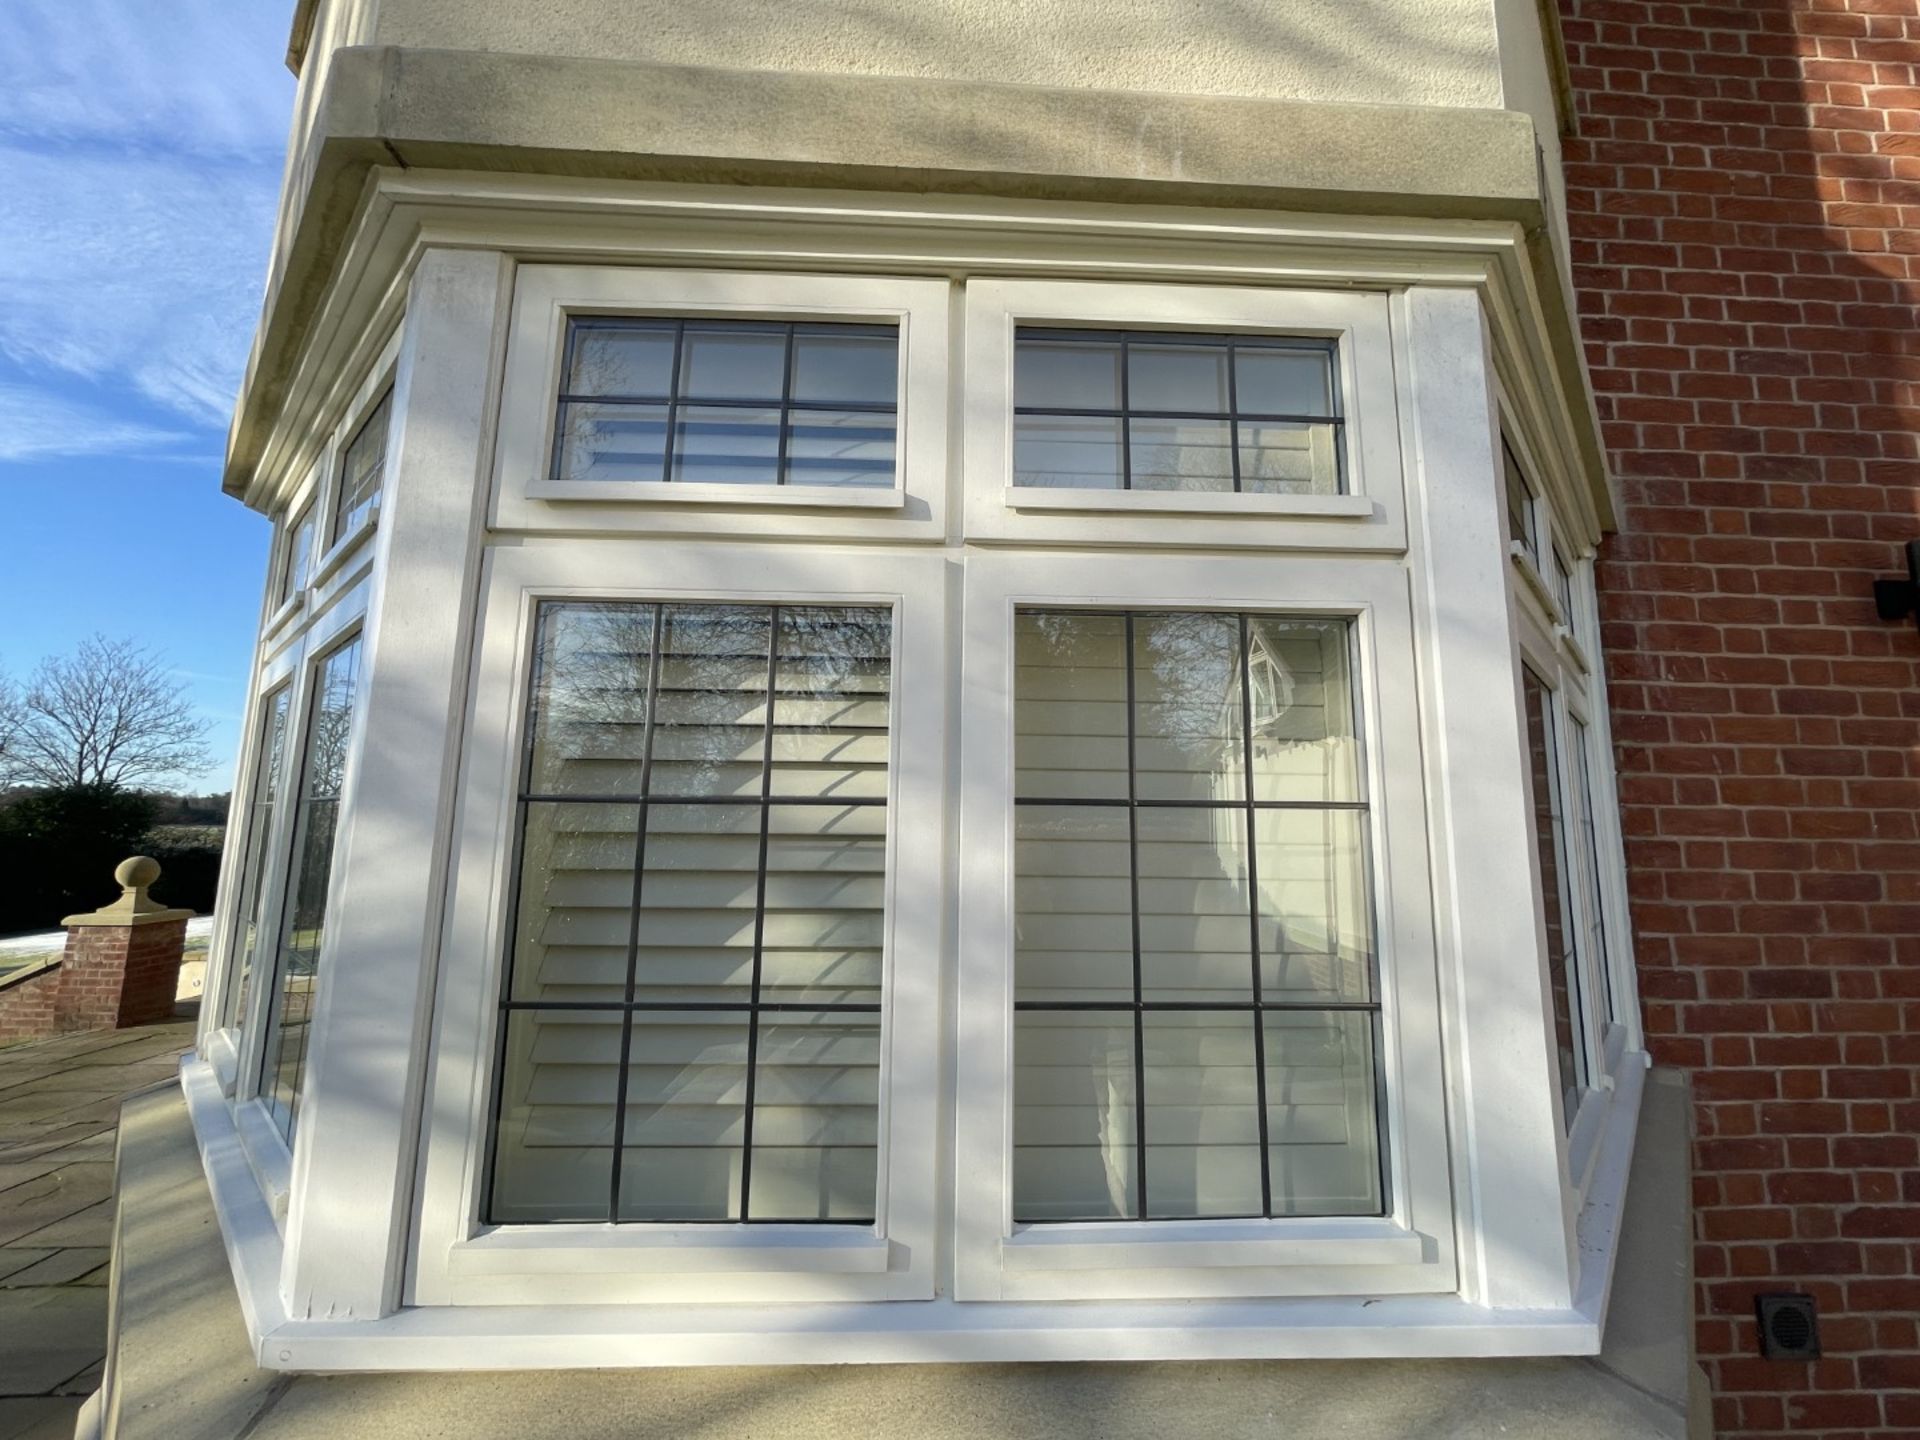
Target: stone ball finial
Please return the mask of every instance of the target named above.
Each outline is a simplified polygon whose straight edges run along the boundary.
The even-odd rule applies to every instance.
[[[114,873],[116,881],[128,890],[143,890],[152,886],[161,874],[161,867],[158,862],[150,857],[137,855],[120,862]]]

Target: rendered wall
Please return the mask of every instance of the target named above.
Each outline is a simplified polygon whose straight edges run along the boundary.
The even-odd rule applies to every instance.
[[[371,43],[781,70],[973,80],[1065,87],[1328,101],[1499,107],[1503,91],[1491,0],[1233,0],[1205,5],[1182,0],[684,0],[495,0],[381,0]]]
[[[1920,0],[1763,0],[1680,6],[1658,0],[1562,0],[1580,112],[1580,137],[1568,147],[1575,269],[1588,351],[1625,515],[1601,567],[1605,637],[1648,1041],[1657,1061],[1695,1072],[1697,1333],[1722,1437],[1914,1435],[1920,1424],[1920,635],[1875,617],[1870,580],[1905,572],[1899,547],[1920,530],[1920,90]],[[1819,1300],[1825,1358],[1809,1365],[1758,1357],[1753,1294],[1805,1289]]]

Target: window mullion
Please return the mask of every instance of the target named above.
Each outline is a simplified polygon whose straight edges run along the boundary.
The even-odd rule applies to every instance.
[[[780,608],[777,604],[769,608],[769,634],[762,744],[762,767],[759,806],[759,830],[749,1002],[742,1145],[739,1219],[744,1222],[751,1218],[750,1196],[760,1003],[764,945],[772,779],[772,752],[780,628]]]
[[[652,617],[640,777],[640,799],[637,809],[634,867],[623,998],[619,1060],[616,1077],[613,1146],[609,1180],[609,1223],[618,1223],[637,972],[638,943],[642,909],[651,786],[651,769],[666,618],[665,606],[651,606]]]
[[[1136,1218],[1147,1219],[1147,1155],[1144,1044],[1144,1010],[1138,830],[1137,785],[1135,691],[1135,617],[1130,611],[1124,621],[1124,655],[1128,808],[1129,877],[1130,895],[1133,1047],[1135,1068]]]
[[[1252,984],[1256,1106],[1262,1215],[1271,1218],[1272,1210],[1265,1047],[1265,1021],[1261,1009],[1263,998],[1260,929],[1260,896],[1258,878],[1254,798],[1253,734],[1250,629],[1245,612],[1239,616],[1239,660],[1242,709],[1246,853],[1251,977]]]

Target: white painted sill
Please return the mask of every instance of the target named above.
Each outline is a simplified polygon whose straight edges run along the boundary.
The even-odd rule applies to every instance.
[[[597,1224],[503,1227],[449,1246],[448,1270],[453,1275],[484,1276],[600,1274],[773,1273],[878,1274],[889,1269],[890,1244],[867,1227],[779,1225],[623,1226]]]
[[[1569,659],[1584,673],[1591,675],[1593,670],[1585,648],[1579,643],[1573,632],[1567,624],[1562,623],[1555,626],[1555,633],[1559,643]]]
[[[1374,502],[1364,495],[1275,495],[1243,493],[1080,489],[1033,486],[1006,486],[1004,493],[1005,504],[1013,510],[1170,514],[1217,516],[1245,515],[1272,518],[1346,520],[1374,519],[1379,512]]]
[[[744,508],[901,509],[906,505],[906,493],[897,485],[885,488],[784,485],[735,485],[650,481],[566,481],[544,480],[527,483],[524,493],[529,499],[554,502],[599,502],[714,506]]]
[[[1565,627],[1566,621],[1559,600],[1521,541],[1510,541],[1509,552],[1515,568],[1544,609],[1551,624],[1557,629]]]
[[[378,501],[360,522],[334,542],[321,559],[310,577],[310,586],[316,590],[321,587],[343,568],[348,560],[372,534],[377,527],[379,515]]]
[[[272,640],[304,607],[307,592],[303,589],[289,596],[279,604],[267,618],[262,627],[262,638]]]
[[[238,1063],[237,1033],[231,1029],[220,1029],[210,1033],[207,1040],[206,1057],[217,1078],[221,1093],[231,1099],[237,1084]]]
[[[1001,1242],[1002,1263],[1008,1270],[1031,1271],[1154,1268],[1229,1268],[1342,1265],[1417,1265],[1425,1258],[1423,1237],[1382,1218],[1349,1220],[1186,1221],[1109,1223],[1097,1222],[1037,1225],[1021,1229]]]
[[[267,1114],[264,1103],[255,1098],[232,1102],[232,1117],[242,1154],[257,1186],[262,1200],[277,1226],[284,1221],[289,1203],[292,1157],[285,1141]]]

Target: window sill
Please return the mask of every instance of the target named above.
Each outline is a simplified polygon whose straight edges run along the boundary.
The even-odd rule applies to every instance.
[[[1594,672],[1585,648],[1581,645],[1568,625],[1563,623],[1555,626],[1555,633],[1563,650],[1581,672],[1590,675]]]
[[[301,612],[304,607],[307,591],[303,589],[282,601],[268,616],[262,628],[263,638],[271,638],[287,626],[292,619]]]
[[[1324,1265],[1417,1265],[1424,1259],[1424,1238],[1387,1220],[1367,1218],[1246,1221],[1174,1221],[1148,1224],[1091,1222],[1029,1227],[1000,1242],[1005,1268],[1020,1271],[1132,1268],[1207,1268]]]
[[[1006,507],[1016,510],[1255,516],[1302,519],[1357,520],[1373,519],[1380,513],[1374,502],[1364,495],[1275,495],[1242,493],[1077,489],[1009,485],[1004,492]]]
[[[247,1099],[233,1103],[233,1124],[238,1134],[239,1148],[258,1188],[260,1196],[276,1224],[283,1223],[287,1212],[291,1181],[292,1158],[288,1146],[266,1111],[264,1104],[257,1099]]]
[[[316,566],[310,580],[311,586],[317,590],[344,567],[347,561],[378,526],[379,510],[377,504],[366,517],[332,544]]]
[[[486,1276],[591,1274],[780,1273],[878,1274],[888,1271],[891,1254],[890,1242],[861,1227],[789,1225],[726,1225],[635,1227],[588,1224],[501,1228],[453,1245],[448,1254],[448,1271],[453,1275]]]
[[[1566,619],[1559,601],[1524,544],[1513,540],[1508,549],[1515,568],[1545,611],[1551,624],[1556,627],[1565,627]]]
[[[759,508],[874,509],[904,509],[907,497],[899,487],[859,487],[731,485],[645,481],[540,481],[527,484],[524,493],[529,500],[557,502],[607,502]]]

